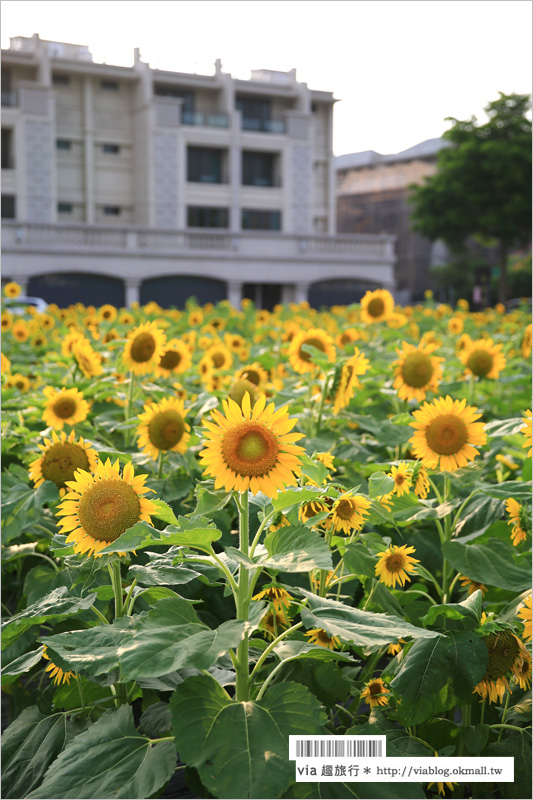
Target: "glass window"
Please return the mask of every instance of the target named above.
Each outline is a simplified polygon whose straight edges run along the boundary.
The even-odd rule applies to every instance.
[[[102,80],[100,84],[101,88],[101,89],[111,91],[118,91],[119,89],[119,84],[117,81],[109,80]]]
[[[16,215],[16,199],[14,195],[1,195],[1,215],[2,219],[15,219]]]
[[[57,139],[56,142],[56,149],[60,150],[67,151],[71,150],[72,143],[70,140],[62,139]]]
[[[103,209],[103,214],[107,216],[116,216],[120,215],[121,211],[120,207],[116,206],[104,206]]]
[[[109,144],[105,143],[107,144],[102,144],[102,152],[105,153],[118,154],[120,151],[120,146],[116,144]]]
[[[268,129],[268,122],[271,116],[271,101],[267,98],[240,95],[236,99],[236,109],[242,113],[242,127],[246,130],[256,130],[260,131]]]
[[[73,206],[72,203],[62,202],[58,202],[57,207],[57,209],[58,213],[63,214],[71,214],[73,210]]]
[[[3,128],[1,130],[1,169],[14,169],[13,146],[13,129]]]
[[[243,151],[242,156],[242,185],[271,187],[275,185],[275,176],[274,169],[276,157],[274,153],[268,153],[252,151]]]
[[[213,207],[193,207],[189,206],[187,209],[187,223],[188,227],[217,228],[229,228],[229,216],[227,208]]]
[[[161,84],[155,84],[154,91],[155,96],[170,97],[179,99],[183,99],[182,108],[184,112],[193,113],[195,109],[195,97],[194,92],[185,90],[178,87],[169,86]]]
[[[218,184],[222,183],[222,150],[211,148],[188,147],[187,152],[187,182],[217,183]]]
[[[281,231],[281,211],[259,210],[251,210],[243,209],[242,214],[242,230],[270,230]]]
[[[69,85],[70,81],[70,77],[66,75],[60,74],[54,74],[52,77],[52,81],[54,85]]]

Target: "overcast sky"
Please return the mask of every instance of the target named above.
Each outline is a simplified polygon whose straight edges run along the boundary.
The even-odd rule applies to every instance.
[[[40,34],[41,38],[88,45],[95,60],[131,67],[135,46],[150,66],[172,70],[213,74],[215,58],[222,59],[223,69],[239,77],[248,77],[251,69],[297,70],[297,79],[316,89],[333,91],[336,98],[334,125],[334,151],[336,155],[367,150],[393,154],[444,132],[449,126],[444,117],[466,119],[473,115],[484,121],[483,108],[501,92],[531,94],[532,36],[532,3],[528,0],[267,0],[38,0],[3,0],[1,4],[1,48],[9,47],[9,37]]]

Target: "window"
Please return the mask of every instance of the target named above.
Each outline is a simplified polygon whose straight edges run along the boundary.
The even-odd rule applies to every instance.
[[[258,130],[256,131],[268,130],[268,125],[271,115],[271,104],[269,99],[259,97],[247,96],[237,96],[236,101],[236,109],[242,113],[242,128],[245,130]]]
[[[70,151],[72,146],[72,142],[70,140],[62,139],[57,139],[56,142],[56,150]]]
[[[102,153],[118,154],[120,151],[120,146],[116,144],[112,144],[104,143],[106,144],[102,144]]]
[[[119,216],[121,213],[121,208],[118,206],[104,206],[103,209],[103,214],[106,216]]]
[[[73,207],[72,203],[62,202],[58,202],[57,206],[57,210],[59,214],[71,214],[73,211]]]
[[[187,178],[188,182],[214,183],[219,184],[223,182],[222,177],[222,159],[223,151],[220,149],[192,147],[188,147],[187,152]]]
[[[272,230],[281,231],[281,212],[277,211],[253,210],[248,210],[244,209],[242,212],[242,230]]]
[[[276,155],[273,153],[268,153],[252,151],[243,151],[242,156],[242,184],[249,186],[259,186],[270,187],[274,186],[278,183],[275,179],[275,163]]]
[[[65,86],[70,84],[70,77],[66,75],[60,74],[53,74],[52,79],[53,85]]]
[[[100,84],[102,90],[114,91],[118,91],[119,89],[119,84],[117,81],[109,80],[102,80]]]
[[[16,199],[14,195],[1,195],[1,219],[15,219],[16,215]]]
[[[154,93],[156,96],[176,98],[179,99],[183,99],[182,108],[184,112],[193,113],[195,109],[195,97],[193,92],[177,87],[169,86],[160,84],[156,84],[154,88]]]
[[[187,209],[187,223],[188,227],[217,228],[229,228],[229,217],[227,208],[207,207],[201,207],[189,206]]]
[[[1,169],[14,169],[13,148],[13,129],[1,128]]]

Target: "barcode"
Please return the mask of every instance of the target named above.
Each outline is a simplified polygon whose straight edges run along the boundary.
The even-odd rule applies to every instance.
[[[352,738],[344,740],[331,737],[326,737],[322,739],[300,740],[295,740],[296,748],[295,753],[297,758],[353,758],[382,757],[383,753],[382,741],[379,739],[362,739]]]

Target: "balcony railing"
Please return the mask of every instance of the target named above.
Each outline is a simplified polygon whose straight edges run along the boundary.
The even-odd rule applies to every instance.
[[[285,120],[279,119],[271,119],[269,120],[253,118],[242,117],[241,130],[252,131],[280,134],[286,134],[286,125]]]
[[[224,113],[208,113],[200,112],[182,111],[181,121],[183,125],[196,126],[200,126],[216,128],[228,128],[229,124],[228,115]]]
[[[1,91],[1,105],[4,107],[14,107],[18,106],[18,99],[17,92],[13,91],[11,92],[7,92]]]

